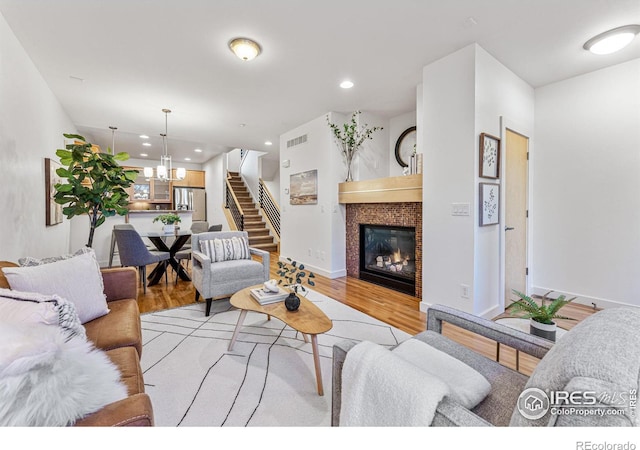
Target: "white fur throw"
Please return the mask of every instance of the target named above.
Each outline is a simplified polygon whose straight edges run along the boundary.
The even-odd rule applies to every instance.
[[[95,348],[91,343],[79,336],[69,337],[68,333],[58,327],[36,324],[21,324],[0,322],[0,426],[61,426],[72,425],[77,420],[127,396],[127,389],[121,381],[119,371],[104,352]]]

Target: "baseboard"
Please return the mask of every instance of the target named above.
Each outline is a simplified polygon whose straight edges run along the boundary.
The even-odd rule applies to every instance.
[[[491,320],[499,315],[503,312],[500,307],[500,305],[495,305],[485,310],[482,312],[477,314],[473,313],[478,316],[486,319]]]
[[[332,279],[348,276],[347,275],[346,269],[343,269],[335,271],[328,271],[324,269],[311,265],[303,261],[297,261],[300,263],[304,264],[306,270],[310,271],[317,275],[320,275],[327,278]],[[288,263],[286,257],[280,256],[279,261],[286,263]]]
[[[553,291],[549,296],[551,298],[556,298],[561,295],[565,295],[566,298],[578,297],[572,302],[579,304],[600,309],[604,309],[614,307],[640,307],[640,305],[638,305],[601,298],[589,296],[583,294],[575,293],[537,286],[531,288],[531,295],[538,295],[542,296],[548,292]]]

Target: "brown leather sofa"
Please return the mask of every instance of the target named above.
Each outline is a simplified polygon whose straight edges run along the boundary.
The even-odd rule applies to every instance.
[[[122,400],[110,404],[98,411],[76,422],[75,426],[153,426],[154,422],[151,400],[144,390],[144,384],[140,361],[142,349],[142,337],[139,310],[137,303],[137,271],[133,268],[114,268],[110,269],[102,269],[105,293],[110,311],[107,315],[95,319],[84,324],[88,338],[99,348],[105,351],[109,357],[120,369],[123,381],[127,387],[129,396]],[[18,265],[11,262],[0,262],[0,287],[5,288],[10,287],[1,270],[2,267],[14,267]]]

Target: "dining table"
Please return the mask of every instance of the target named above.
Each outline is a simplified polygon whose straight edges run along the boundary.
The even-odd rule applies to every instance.
[[[182,249],[192,234],[190,230],[177,230],[172,232],[144,231],[139,234],[149,239],[158,251],[165,252],[169,252],[170,256],[168,262],[182,280],[191,282],[191,278],[185,269],[175,257],[175,254]],[[148,287],[157,284],[162,278],[166,271],[166,265],[162,264],[158,264],[148,276]],[[167,242],[173,239],[169,246]]]

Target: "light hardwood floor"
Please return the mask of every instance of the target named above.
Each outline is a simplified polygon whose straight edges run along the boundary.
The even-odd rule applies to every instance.
[[[413,335],[425,330],[426,326],[426,314],[419,309],[419,299],[405,294],[350,277],[331,279],[316,274],[316,286],[312,289]],[[147,288],[146,295],[140,286],[138,302],[141,313],[174,308],[195,303],[195,291],[192,283],[180,280],[174,285],[174,273],[170,269],[168,286],[162,280],[159,284]],[[496,357],[496,343],[445,323],[443,333],[460,343],[493,359]],[[575,321],[560,321],[559,326],[568,329],[595,311],[591,308],[576,304],[569,304],[563,309],[562,313],[577,320]],[[516,354],[513,349],[502,346],[500,352],[500,360],[504,365],[515,368]],[[529,374],[537,363],[537,359],[520,354],[520,371]],[[270,255],[271,278],[278,278],[276,273],[279,254],[273,251]],[[150,273],[151,267],[146,272]]]

